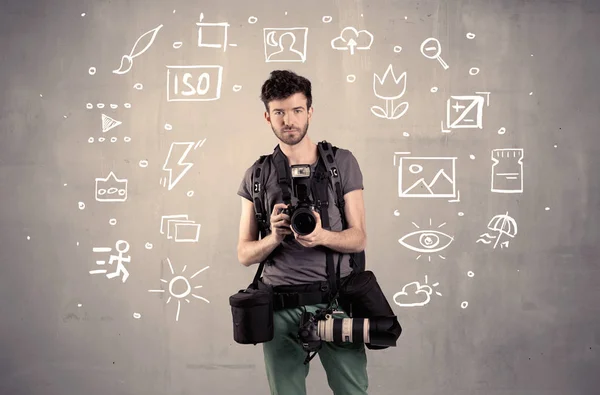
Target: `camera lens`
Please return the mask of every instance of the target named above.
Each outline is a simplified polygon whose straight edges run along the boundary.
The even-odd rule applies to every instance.
[[[295,211],[291,219],[291,225],[296,233],[300,235],[306,235],[312,233],[316,226],[316,218],[312,212],[310,208],[300,208]]]

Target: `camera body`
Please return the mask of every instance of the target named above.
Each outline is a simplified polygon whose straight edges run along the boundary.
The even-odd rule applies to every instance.
[[[316,226],[317,221],[313,211],[318,209],[310,198],[311,174],[311,170],[310,165],[291,165],[292,181],[292,190],[293,194],[297,199],[297,205],[290,204],[287,208],[282,210],[281,212],[290,216],[290,227],[299,235],[307,235],[313,232]]]
[[[298,338],[302,345],[304,351],[309,352],[316,352],[321,348],[322,340],[319,334],[319,321],[326,320],[327,316],[323,317],[319,315],[317,319],[314,313],[303,311],[298,332]]]

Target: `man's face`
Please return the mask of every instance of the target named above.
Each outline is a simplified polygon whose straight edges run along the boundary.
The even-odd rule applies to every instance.
[[[271,126],[274,133],[279,140],[288,145],[296,145],[303,139],[307,132],[313,108],[307,109],[307,100],[303,93],[297,93],[283,100],[274,100],[269,102],[269,112],[265,112],[265,117]]]

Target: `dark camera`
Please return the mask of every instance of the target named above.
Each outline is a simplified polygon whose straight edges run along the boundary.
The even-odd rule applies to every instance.
[[[310,198],[310,192],[311,170],[309,165],[291,165],[292,181],[292,190],[294,195],[298,201],[296,205],[289,205],[288,208],[282,210],[282,212],[290,216],[290,224],[295,233],[301,235],[307,235],[313,232],[316,226],[317,221],[313,211],[315,209],[314,204]]]
[[[332,318],[332,311],[317,310],[316,314],[304,312],[301,318],[298,334],[298,337],[305,352],[314,352],[320,349],[322,341],[331,342],[338,344],[345,343],[363,343],[373,346],[396,346],[396,342],[397,336],[389,330],[394,326],[394,319],[390,317],[352,318]]]

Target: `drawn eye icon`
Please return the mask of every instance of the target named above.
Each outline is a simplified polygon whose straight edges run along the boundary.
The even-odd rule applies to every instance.
[[[431,230],[420,230],[407,234],[398,240],[400,244],[409,249],[417,252],[430,253],[438,252],[444,249],[450,245],[454,238],[442,232]]]

